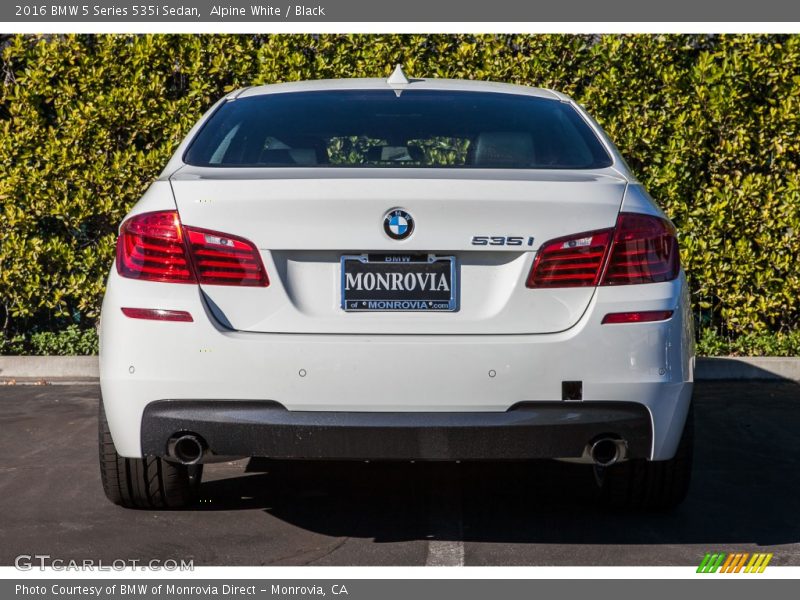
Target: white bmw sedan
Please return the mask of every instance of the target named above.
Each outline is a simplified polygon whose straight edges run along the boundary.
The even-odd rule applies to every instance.
[[[622,507],[670,508],[686,495],[691,467],[691,402],[694,356],[690,304],[674,228],[633,175],[599,125],[571,98],[550,90],[486,82],[408,79],[399,68],[391,78],[314,81],[245,88],[220,99],[190,132],[164,170],[123,221],[102,309],[101,350],[100,464],[105,493],[111,501],[128,507],[177,508],[195,499],[204,463],[231,457],[362,460],[486,460],[554,459],[587,463],[605,502]]]

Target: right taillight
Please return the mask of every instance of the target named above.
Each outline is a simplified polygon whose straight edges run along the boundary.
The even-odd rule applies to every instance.
[[[177,211],[160,211],[135,215],[123,223],[118,241],[116,262],[118,273],[124,277],[154,281],[176,283],[197,283],[213,285],[258,286],[265,287],[269,285],[269,280],[258,250],[252,242],[236,236],[213,231],[182,226]]]
[[[584,287],[602,285],[618,285],[663,282],[675,279],[678,275],[680,266],[678,248],[675,230],[669,222],[658,217],[631,213],[620,213],[615,228],[577,234],[545,242],[537,254],[526,283],[528,288]]]
[[[526,284],[528,288],[554,287],[576,287],[597,286],[601,274],[613,230],[594,231],[549,241],[544,244],[537,254]]]
[[[601,285],[617,285],[651,283],[673,280],[678,276],[680,267],[678,246],[675,229],[669,222],[658,217],[629,213],[621,213],[618,218],[613,243]]]

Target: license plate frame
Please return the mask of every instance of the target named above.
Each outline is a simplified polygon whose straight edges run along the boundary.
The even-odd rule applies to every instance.
[[[375,312],[435,312],[440,313],[455,312],[459,309],[458,296],[458,274],[456,257],[431,254],[399,253],[363,253],[342,255],[340,262],[340,306],[343,311],[368,313]],[[404,279],[407,273],[413,273],[417,283],[420,281],[418,273],[424,277],[427,273],[432,277],[436,274],[444,276],[450,290],[419,290],[414,296],[409,296],[409,290],[377,290],[385,292],[382,296],[374,290],[361,291],[348,289],[346,276],[353,271],[348,269],[349,264],[358,265],[359,273],[372,273],[377,280],[377,273],[400,273]],[[397,292],[408,292],[405,297]]]

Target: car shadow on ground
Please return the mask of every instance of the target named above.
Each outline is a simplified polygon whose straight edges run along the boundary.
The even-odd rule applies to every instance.
[[[800,542],[800,469],[800,426],[800,386],[790,382],[762,383],[698,383],[695,396],[696,440],[693,479],[688,499],[676,510],[666,513],[621,513],[599,508],[590,467],[552,462],[462,463],[281,462],[252,459],[243,476],[210,481],[202,485],[203,510],[260,509],[289,523],[324,535],[371,538],[380,543],[420,539],[459,539],[484,542],[587,544],[742,544],[773,545]]]

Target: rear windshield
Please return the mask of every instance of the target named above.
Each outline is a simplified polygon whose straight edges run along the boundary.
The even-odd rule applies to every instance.
[[[592,130],[573,107],[557,100],[511,94],[418,90],[395,91],[389,90],[349,90],[282,93],[246,97],[224,103],[209,119],[192,142],[183,159],[190,165],[218,167],[372,167],[550,169],[590,169],[610,166],[611,159]]]

